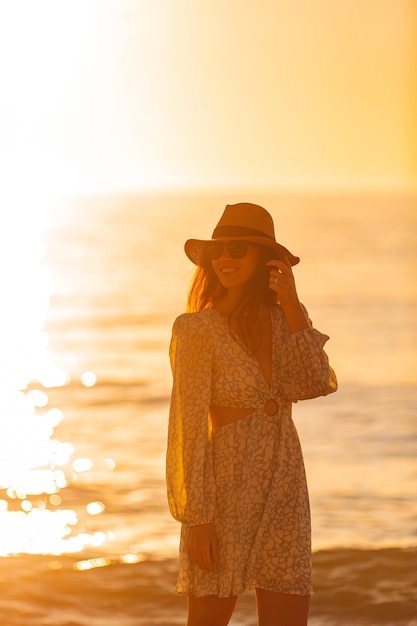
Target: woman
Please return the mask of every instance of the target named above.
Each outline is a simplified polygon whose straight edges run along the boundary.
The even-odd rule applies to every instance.
[[[259,626],[303,626],[307,623],[311,588],[311,559],[309,502],[301,449],[291,415],[292,402],[329,394],[337,389],[337,383],[323,348],[328,337],[314,329],[298,299],[291,267],[300,261],[276,241],[272,218],[264,208],[247,202],[227,206],[209,241],[187,240],[185,254],[198,266],[189,292],[188,313],[179,316],[174,323],[170,353],[174,381],[171,401],[167,458],[168,501],[172,515],[182,524],[178,592],[188,596],[188,626],[225,626],[230,620],[238,595],[250,588],[255,588]]]

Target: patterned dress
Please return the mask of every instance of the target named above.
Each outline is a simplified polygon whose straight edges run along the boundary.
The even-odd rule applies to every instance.
[[[309,500],[301,448],[291,414],[292,402],[327,394],[337,390],[337,382],[323,347],[328,338],[312,327],[290,334],[281,308],[277,305],[270,309],[272,328],[272,362],[271,385],[267,384],[257,360],[230,330],[227,322],[214,308],[179,316],[174,323],[170,351],[173,380],[168,436],[167,467],[168,501],[172,515],[182,524],[180,547],[180,565],[177,590],[180,594],[229,596],[238,595],[253,587],[279,592],[306,595],[311,593],[311,538]],[[189,557],[185,545],[188,526],[211,522],[218,539],[219,559],[215,573],[202,569]],[[213,430],[209,416],[209,405],[250,409],[248,416]]]

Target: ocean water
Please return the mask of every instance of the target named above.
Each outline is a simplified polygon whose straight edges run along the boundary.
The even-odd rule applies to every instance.
[[[203,192],[114,196],[64,200],[54,205],[43,228],[25,234],[19,296],[28,298],[19,315],[9,316],[7,334],[12,338],[4,385],[1,447],[5,461],[0,462],[0,555],[0,574],[3,589],[0,604],[7,625],[84,625],[122,626],[184,624],[185,601],[174,594],[179,526],[168,514],[165,495],[164,469],[167,417],[171,379],[167,354],[172,321],[182,311],[193,269],[182,250],[187,237],[209,238],[225,204],[245,199],[265,205],[275,217],[277,238],[302,259],[295,271],[298,292],[316,327],[332,337],[326,348],[339,379],[340,390],[330,397],[295,404],[294,416],[304,452],[312,506],[315,592],[311,612],[311,625],[360,624],[417,625],[417,537],[417,373],[417,209],[416,197],[363,195],[310,196]],[[253,594],[245,594],[239,601],[232,625],[256,625]],[[8,303],[15,303],[16,287],[11,283]],[[14,345],[25,334],[24,348]],[[25,376],[8,376],[16,370]]]

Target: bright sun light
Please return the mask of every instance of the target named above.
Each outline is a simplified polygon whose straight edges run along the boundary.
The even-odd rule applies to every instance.
[[[71,120],[65,107],[73,95],[74,87],[83,66],[82,58],[88,48],[95,45],[94,19],[97,11],[97,0],[86,2],[58,3],[53,0],[41,0],[36,3],[26,0],[16,3],[3,3],[1,10],[0,33],[0,58],[7,59],[7,64],[2,64],[1,73],[4,97],[0,105],[0,166],[3,173],[2,177],[13,197],[15,190],[26,190],[30,201],[25,210],[25,217],[35,217],[37,213],[33,208],[33,199],[42,196],[47,192],[50,197],[77,191],[84,182],[73,166],[71,148],[80,154],[84,148],[80,145],[70,146],[69,138],[73,136],[83,111],[72,111]],[[66,145],[66,151],[58,149],[61,144]],[[10,210],[3,203],[2,210]]]

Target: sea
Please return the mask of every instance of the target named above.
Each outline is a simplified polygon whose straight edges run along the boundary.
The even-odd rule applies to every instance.
[[[309,193],[225,190],[153,190],[144,192],[61,198],[45,206],[28,204],[8,216],[2,246],[2,278],[0,420],[0,622],[4,626],[170,626],[186,624],[186,600],[175,593],[179,528],[168,512],[164,479],[167,421],[171,383],[168,350],[173,320],[183,312],[193,267],[182,251],[186,238],[209,238],[226,204],[245,200],[264,205],[274,217],[277,239],[302,259],[294,270],[298,293],[317,329],[331,336],[325,347],[340,382],[337,394],[295,404],[293,416],[303,447],[312,507],[314,587],[310,621],[311,626],[363,625],[417,626],[417,195],[380,193]],[[231,626],[256,626],[255,596],[250,591],[239,598]]]

